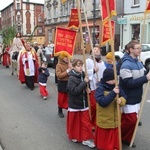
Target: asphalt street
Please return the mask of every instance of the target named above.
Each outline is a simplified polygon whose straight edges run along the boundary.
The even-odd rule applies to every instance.
[[[59,118],[57,114],[57,87],[54,81],[54,69],[50,68],[51,75],[48,82],[48,90],[50,95],[46,101],[43,100],[39,93],[38,85],[36,83],[35,89],[32,91],[28,89],[25,85],[21,85],[16,76],[11,76],[11,68],[7,69],[0,64],[0,139],[3,150],[64,150],[87,150],[91,149],[85,146],[80,143],[74,143],[68,140],[66,132],[66,110],[64,111],[65,115],[65,118]],[[133,150],[150,150],[150,132],[149,128],[150,118],[150,93],[148,92],[145,103],[142,115],[141,120],[143,124],[142,126],[138,128],[135,140],[137,147]],[[123,150],[127,150],[134,149],[123,145]],[[79,56],[76,57],[79,58]],[[150,89],[147,90],[150,91]]]

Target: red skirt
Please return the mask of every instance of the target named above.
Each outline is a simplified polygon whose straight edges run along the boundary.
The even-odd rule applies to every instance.
[[[9,66],[11,64],[10,59],[10,55],[8,53],[4,53],[3,56],[3,66]]]
[[[121,120],[121,127],[122,137],[122,141],[125,141],[130,143],[130,142],[132,138],[136,123],[137,119],[137,113],[124,114],[123,112]]]
[[[39,84],[40,94],[43,96],[48,96],[49,95],[47,90],[46,87],[47,86],[43,86]]]
[[[84,110],[86,111],[82,111],[72,112],[68,111],[67,118],[67,130],[68,138],[71,139],[75,139],[79,142],[83,141],[84,140],[94,139],[94,137],[92,131],[92,126],[90,121],[89,112],[88,110]]]
[[[97,149],[102,150],[115,150],[113,149],[119,150],[119,141],[118,128],[112,129],[104,129],[97,126],[96,125],[95,140],[95,144],[97,148]]]
[[[67,93],[59,92],[58,93],[58,107],[66,109],[68,109],[68,94]]]
[[[96,91],[91,91],[90,95],[89,93],[90,98],[90,102],[91,114],[91,122],[94,127],[96,126],[96,101],[94,96],[95,92]]]

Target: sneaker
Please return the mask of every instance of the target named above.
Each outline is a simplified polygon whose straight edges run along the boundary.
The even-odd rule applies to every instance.
[[[47,96],[46,98],[44,95],[43,100],[47,100]]]
[[[72,139],[72,142],[76,143],[78,141],[76,139]]]
[[[94,142],[90,140],[85,140],[87,141],[82,141],[82,144],[87,146],[91,148],[95,148],[95,146]]]

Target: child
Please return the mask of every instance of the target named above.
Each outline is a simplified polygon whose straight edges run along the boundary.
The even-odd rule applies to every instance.
[[[118,128],[118,124],[117,107],[117,103],[122,106],[123,105],[125,105],[126,99],[125,101],[126,96],[122,90],[117,86],[115,86],[114,73],[113,69],[112,68],[108,68],[104,70],[103,77],[100,82],[97,89],[96,88],[95,96],[97,104],[97,110],[96,127],[95,138],[95,142],[97,149],[112,150],[119,150],[119,145]],[[119,94],[119,98],[117,101],[116,96],[118,94]]]
[[[5,48],[4,47],[3,58],[3,66],[6,66],[6,68],[10,68],[9,67],[11,63],[10,60],[10,56],[9,52],[10,48],[7,44]]]
[[[105,55],[106,61],[105,63],[106,67],[106,68],[110,68],[113,67],[113,56],[112,52],[108,52],[106,56]]]
[[[47,100],[48,92],[46,88],[47,80],[50,74],[49,75],[49,70],[47,68],[47,63],[46,62],[42,62],[41,67],[37,70],[39,71],[38,80],[40,89],[40,93],[43,97],[44,100]]]
[[[95,147],[95,145],[92,140],[94,137],[92,131],[92,126],[90,121],[88,104],[87,99],[87,95],[86,91],[87,83],[89,82],[89,78],[88,77],[84,77],[83,68],[83,62],[79,59],[77,59],[72,62],[73,69],[72,69],[69,74],[69,78],[67,86],[69,98],[69,105],[67,119],[67,130],[68,138],[72,140],[74,142],[82,142],[83,145],[87,145],[88,147],[93,148]]]
[[[58,89],[58,114],[60,118],[63,118],[64,116],[62,109],[65,108],[63,109],[68,109],[68,101],[67,86],[68,78],[69,78],[68,74],[71,69],[71,66],[69,66],[70,63],[68,58],[66,54],[62,53],[59,56],[59,61],[56,66],[56,73],[58,81],[57,80],[58,86],[57,85]]]

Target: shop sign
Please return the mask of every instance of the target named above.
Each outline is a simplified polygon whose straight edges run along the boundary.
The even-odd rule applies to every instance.
[[[127,18],[123,17],[125,18],[117,18],[117,24],[123,25],[121,24],[127,24]]]

